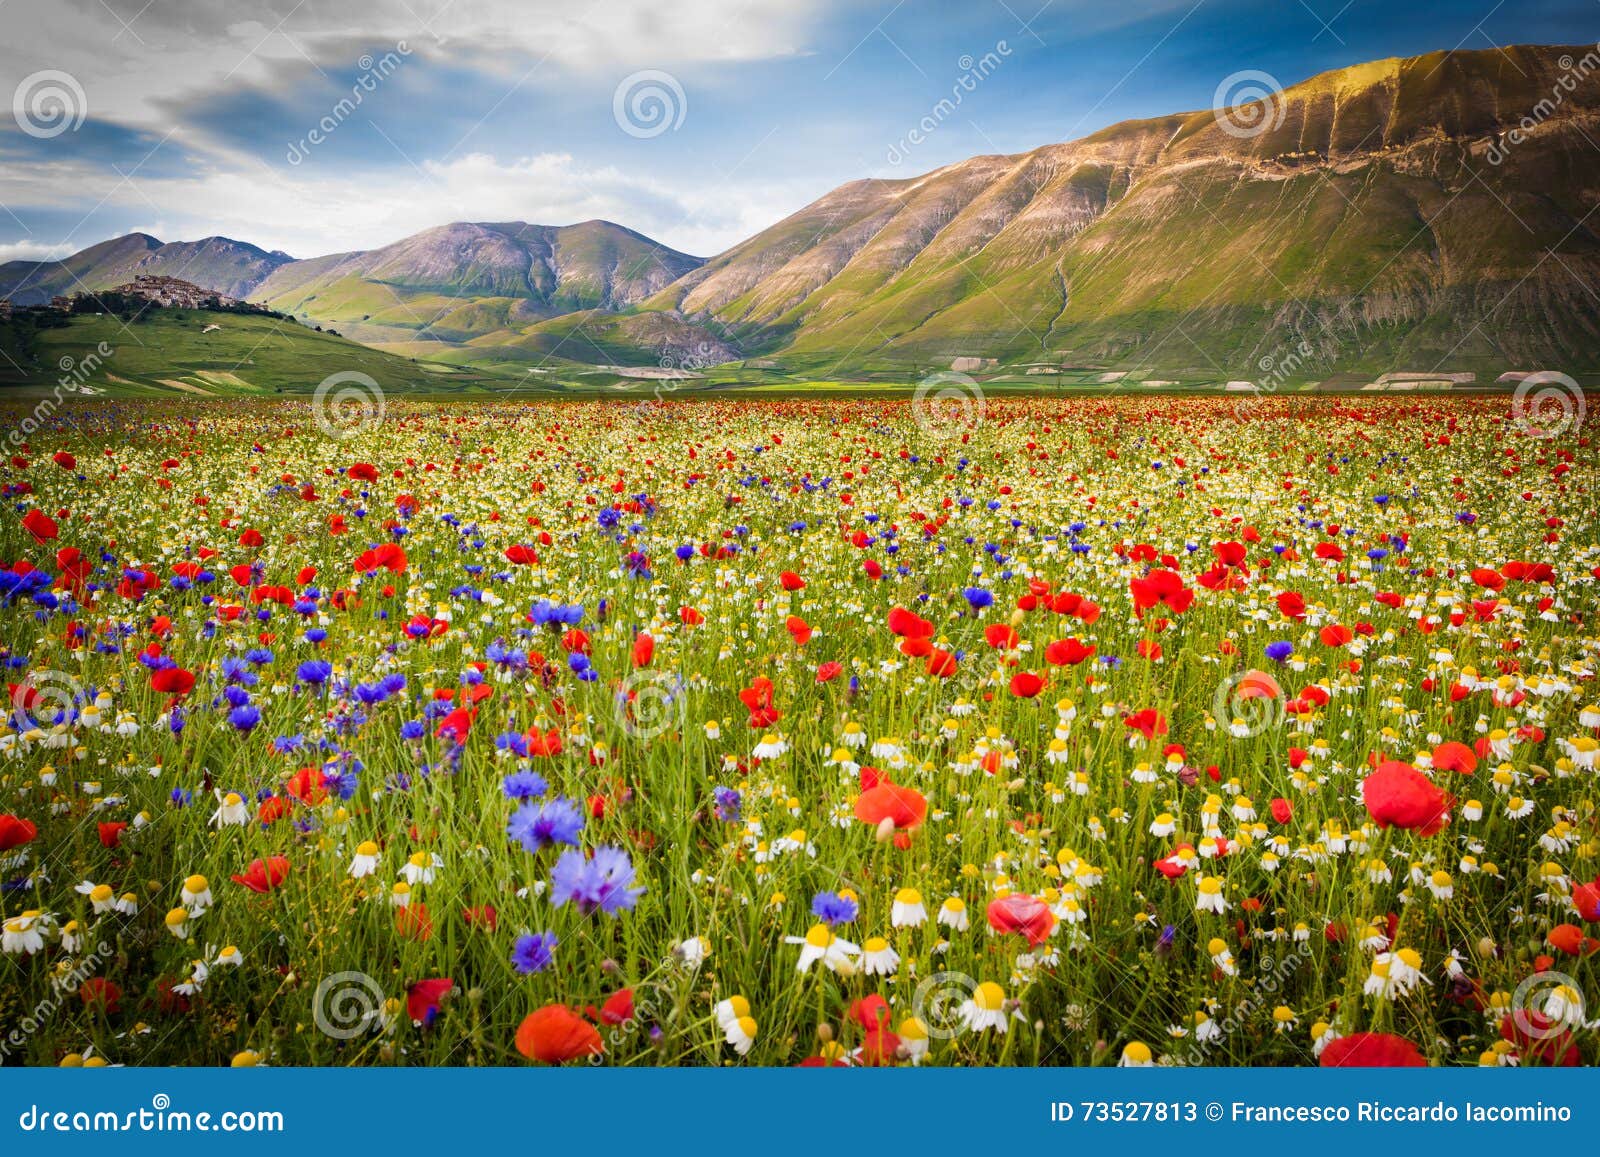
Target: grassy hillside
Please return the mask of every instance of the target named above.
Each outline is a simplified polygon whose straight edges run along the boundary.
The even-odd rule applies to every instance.
[[[438,393],[504,387],[507,379],[494,374],[402,358],[285,320],[261,316],[155,308],[127,325],[114,316],[74,316],[63,326],[26,335],[13,322],[0,324],[0,387],[52,388],[64,379],[117,394],[186,395],[262,395],[312,392],[329,375],[349,371],[367,374],[386,391]]]

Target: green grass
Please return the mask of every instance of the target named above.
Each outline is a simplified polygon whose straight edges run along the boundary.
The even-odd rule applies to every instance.
[[[75,372],[63,364],[95,366],[81,384],[115,393],[179,397],[188,392],[268,396],[280,393],[312,393],[328,375],[345,372],[366,373],[385,390],[434,392],[506,387],[506,378],[485,372],[419,364],[286,320],[257,315],[157,309],[128,324],[112,316],[74,316],[66,327],[41,331],[30,354],[14,347],[7,350],[9,361],[0,361],[0,385],[52,387]],[[225,385],[207,376],[226,375]],[[221,327],[211,334],[203,331],[211,324]],[[165,383],[181,382],[191,390]]]

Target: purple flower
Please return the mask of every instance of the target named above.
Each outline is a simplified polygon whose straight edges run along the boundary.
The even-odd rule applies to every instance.
[[[530,852],[537,852],[547,846],[560,843],[576,846],[584,821],[582,814],[572,802],[564,797],[557,797],[542,805],[524,804],[513,813],[507,825],[508,835],[522,844],[523,848]]]
[[[858,911],[858,904],[853,900],[831,892],[819,892],[813,898],[811,910],[814,915],[831,926],[849,923],[855,919]]]
[[[528,975],[544,971],[552,964],[554,951],[558,943],[557,937],[550,932],[518,936],[511,957],[512,966],[522,975]]]
[[[523,801],[543,796],[549,787],[546,780],[536,772],[527,770],[514,772],[505,776],[502,782],[503,793],[509,799]]]
[[[1279,663],[1283,663],[1292,655],[1294,648],[1293,643],[1288,641],[1275,641],[1265,646],[1265,653],[1267,657]]]
[[[599,910],[613,916],[624,910],[632,910],[644,889],[631,888],[636,873],[627,852],[617,848],[603,846],[596,849],[587,859],[581,851],[565,851],[552,869],[550,899],[553,906],[561,907],[571,900],[585,916]]]

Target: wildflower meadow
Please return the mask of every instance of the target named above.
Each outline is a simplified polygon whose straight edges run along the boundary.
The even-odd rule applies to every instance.
[[[0,1060],[25,1065],[1568,1065],[1598,1061],[1600,626],[1595,443],[1580,414],[1533,423],[1511,397],[1157,397],[997,398],[949,415],[890,398],[623,402],[389,401],[356,423],[332,423],[307,400],[74,403],[11,438],[0,474],[0,642],[10,700],[0,740]]]

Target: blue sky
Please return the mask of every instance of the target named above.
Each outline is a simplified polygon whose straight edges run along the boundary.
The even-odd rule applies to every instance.
[[[53,257],[137,228],[174,241],[220,233],[303,256],[374,246],[448,220],[526,220],[555,224],[605,216],[683,250],[707,256],[771,224],[837,185],[863,176],[908,177],[981,152],[1015,152],[1083,135],[1120,120],[1211,106],[1228,76],[1253,69],[1285,87],[1327,69],[1387,56],[1522,43],[1594,43],[1600,36],[1597,0],[1134,0],[889,0],[347,0],[12,0],[0,7],[0,87],[18,94],[0,132],[0,257]],[[628,93],[645,89],[665,97],[666,123],[629,114]],[[60,105],[29,106],[28,93],[59,93],[67,120],[51,120]]]

